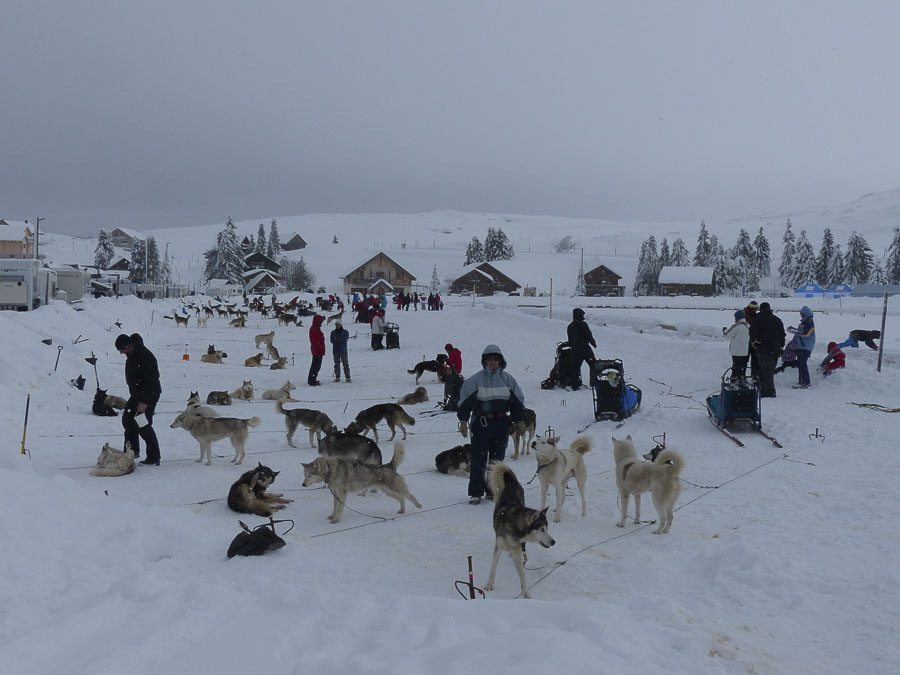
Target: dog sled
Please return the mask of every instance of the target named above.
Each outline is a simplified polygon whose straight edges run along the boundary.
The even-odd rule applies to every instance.
[[[400,349],[399,330],[399,325],[393,322],[385,323],[385,343],[386,349]]]
[[[557,346],[554,364],[548,377],[540,383],[541,388],[548,390],[558,386],[576,389],[580,388],[582,384],[581,371],[581,359],[568,342],[559,342]]]
[[[444,385],[443,400],[439,402],[435,406],[439,410],[425,411],[419,415],[431,417],[442,413],[453,412],[457,411],[461,388],[464,381],[465,377],[456,372],[455,368],[449,364],[445,363],[440,373]]]
[[[606,420],[622,421],[636,412],[640,405],[642,396],[641,390],[634,385],[625,383],[623,362],[619,359],[605,360],[597,359],[591,374],[591,384],[595,421]]]
[[[709,395],[706,400],[707,410],[711,421],[716,428],[742,448],[745,444],[726,428],[736,422],[745,422],[779,448],[782,447],[776,439],[763,431],[761,425],[761,409],[760,386],[756,378],[733,378],[732,368],[728,368],[721,376],[720,391]]]

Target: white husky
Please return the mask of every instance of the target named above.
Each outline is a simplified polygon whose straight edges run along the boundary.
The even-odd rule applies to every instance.
[[[586,516],[585,482],[588,476],[584,461],[584,455],[591,450],[592,439],[586,435],[576,439],[568,449],[557,449],[558,437],[537,438],[530,446],[534,449],[538,465],[537,472],[541,485],[541,509],[546,508],[549,485],[554,485],[556,496],[556,507],[554,522],[560,522],[563,504],[566,496],[566,486],[569,479],[574,477],[581,496],[582,510],[582,517]]]
[[[293,399],[290,392],[296,389],[296,386],[294,385],[288,380],[279,389],[270,389],[263,392],[261,397],[262,399],[282,401],[297,401]]]
[[[135,468],[134,457],[134,453],[131,447],[130,443],[126,442],[125,451],[120,451],[111,447],[108,443],[105,443],[97,460],[97,466],[89,473],[94,476],[105,477],[114,477],[126,475],[133,472]]]

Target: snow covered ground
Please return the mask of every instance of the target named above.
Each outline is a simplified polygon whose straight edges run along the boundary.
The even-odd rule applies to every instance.
[[[898,415],[851,404],[872,403],[898,408],[900,307],[890,306],[883,370],[876,373],[876,352],[847,348],[847,368],[826,379],[815,373],[811,390],[794,390],[795,369],[777,376],[778,399],[763,401],[763,426],[785,446],[780,450],[755,432],[737,430],[746,447],[740,448],[710,425],[704,402],[731,361],[720,330],[747,299],[641,299],[641,310],[625,297],[613,309],[588,299],[555,299],[551,319],[546,298],[448,298],[444,312],[387,312],[401,326],[401,350],[371,352],[367,327],[349,323],[353,384],[332,383],[327,356],[320,388],[307,388],[308,344],[306,328],[280,328],[254,314],[246,329],[228,328],[225,319],[211,319],[208,328],[177,328],[163,316],[178,308],[178,301],[143,302],[133,298],[86,300],[81,312],[57,301],[30,314],[0,313],[0,418],[6,440],[0,462],[2,621],[0,660],[8,673],[547,673],[887,673],[900,671],[900,652],[894,639],[900,596],[896,556],[900,518],[896,484]],[[585,425],[591,438],[586,518],[581,518],[573,484],[551,549],[528,547],[527,577],[533,600],[522,600],[512,563],[501,558],[496,587],[484,600],[464,601],[454,589],[472,555],[477,586],[486,581],[492,552],[491,504],[468,505],[465,480],[434,472],[434,454],[459,443],[455,415],[420,416],[440,398],[442,387],[429,373],[422,380],[433,401],[408,408],[415,417],[401,471],[423,507],[396,518],[396,502],[381,495],[351,496],[341,524],[327,522],[333,500],[326,489],[303,489],[301,463],[315,457],[301,428],[289,449],[282,419],[269,401],[236,402],[222,413],[264,420],[250,435],[244,466],[234,467],[228,442],[215,443],[212,467],[198,464],[199,446],[184,430],[168,428],[192,390],[233,389],[250,377],[258,392],[292,379],[300,406],[322,409],[343,426],[362,408],[412,391],[415,379],[405,371],[424,357],[433,358],[449,340],[462,349],[465,375],[474,373],[484,344],[499,343],[542,432],[550,426],[568,445]],[[164,391],[155,422],[164,462],[119,479],[88,475],[104,442],[122,447],[121,420],[91,415],[95,372],[83,359],[96,353],[100,387],[124,396],[123,360],[112,345],[120,332],[140,332],[160,363]],[[610,436],[632,434],[639,449],[649,449],[660,433],[687,458],[683,489],[671,534],[656,537],[648,525],[619,528]],[[593,420],[590,391],[540,390],[576,301],[585,308],[603,358],[623,358],[627,379],[644,391],[641,410],[621,426]],[[273,488],[295,500],[280,515],[296,522],[284,549],[261,557],[225,559],[239,518],[255,526],[263,519],[232,513],[224,502],[231,482],[259,461],[281,472]],[[818,340],[811,364],[821,361],[827,340],[844,338],[853,328],[880,328],[880,300],[773,300],[785,325],[796,325],[804,301],[815,309]],[[292,359],[287,372],[244,368],[243,359],[256,353],[252,336],[276,328],[275,345]],[[230,353],[225,366],[199,362],[210,342]],[[510,462],[523,485],[535,474],[534,456]],[[27,394],[31,396],[25,455],[19,454]],[[529,506],[540,503],[537,481],[525,487]],[[83,392],[68,383],[80,374],[88,380]],[[643,516],[656,518],[651,500],[645,498]]]

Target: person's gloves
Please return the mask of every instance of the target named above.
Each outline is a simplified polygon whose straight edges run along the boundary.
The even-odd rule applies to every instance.
[[[786,331],[792,334],[796,334],[797,330],[795,327],[791,326],[789,326]]]
[[[465,420],[460,420],[458,424],[458,428],[459,432],[464,438],[468,438],[468,422]]]

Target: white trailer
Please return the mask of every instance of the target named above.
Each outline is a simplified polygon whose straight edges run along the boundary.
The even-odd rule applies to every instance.
[[[76,301],[81,299],[85,292],[85,286],[90,283],[90,277],[88,272],[83,270],[70,268],[55,268],[58,289],[66,292],[66,298],[68,302]]]
[[[36,259],[0,259],[0,310],[28,311],[38,308],[41,303],[38,275],[42,264]]]

